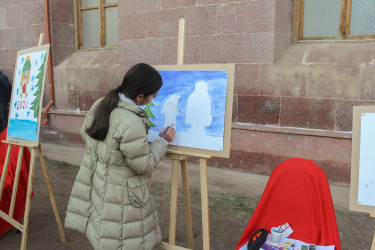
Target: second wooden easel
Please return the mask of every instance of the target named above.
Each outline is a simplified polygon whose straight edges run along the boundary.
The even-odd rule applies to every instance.
[[[66,241],[63,229],[57,208],[49,177],[43,155],[41,146],[39,142],[37,144],[21,140],[19,141],[9,141],[7,140],[3,142],[8,144],[8,147],[4,164],[0,185],[0,202],[2,197],[3,191],[11,154],[12,145],[16,145],[20,146],[19,151],[14,182],[13,186],[10,206],[8,214],[0,210],[0,217],[22,232],[21,250],[26,250],[26,245],[30,213],[30,205],[32,193],[33,179],[36,155],[38,152],[43,174],[45,179],[51,202],[60,235],[62,242],[66,243]],[[13,218],[20,173],[23,154],[25,146],[31,148],[31,157],[27,187],[26,203],[25,207],[23,224],[17,221]],[[44,36],[43,32],[40,36],[38,46],[42,45],[44,40]],[[39,112],[39,119],[40,117],[40,110]]]
[[[184,249],[193,249],[194,242],[193,241],[192,218],[191,213],[190,196],[187,166],[187,160],[188,156],[194,156],[199,158],[200,166],[201,190],[202,227],[203,239],[203,250],[210,250],[210,239],[209,216],[208,191],[207,178],[207,159],[212,157],[208,155],[189,153],[179,153],[171,151],[168,151],[167,157],[172,159],[172,170],[170,210],[169,233],[169,238],[168,243],[162,242],[163,249],[173,250]],[[188,248],[179,247],[175,245],[176,231],[177,207],[178,179],[178,170],[180,164],[181,166],[182,181],[185,213],[187,232]],[[181,18],[179,22],[178,45],[177,65],[182,65],[184,62],[185,27],[185,20]]]

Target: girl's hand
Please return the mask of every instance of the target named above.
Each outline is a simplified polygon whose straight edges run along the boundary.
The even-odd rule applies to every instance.
[[[161,137],[163,138],[169,143],[171,143],[175,137],[176,132],[174,128],[172,127],[167,127],[163,129],[162,129],[159,134],[159,136],[163,134],[166,129],[168,128],[168,131]]]

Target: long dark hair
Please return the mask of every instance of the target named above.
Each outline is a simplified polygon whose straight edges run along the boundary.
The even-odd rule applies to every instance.
[[[117,107],[119,99],[118,95],[120,92],[130,99],[135,100],[138,95],[144,94],[145,99],[159,90],[162,85],[162,78],[158,72],[154,68],[147,64],[143,63],[139,63],[131,67],[126,73],[123,79],[122,84],[115,89],[110,90],[96,108],[94,112],[94,118],[92,124],[86,129],[86,133],[91,137],[99,141],[103,141],[108,133],[110,116],[111,112]]]

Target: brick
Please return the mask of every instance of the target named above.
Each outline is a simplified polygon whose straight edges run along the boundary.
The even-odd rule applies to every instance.
[[[177,62],[177,57],[178,39],[176,38],[165,38],[161,39],[161,64],[176,64]]]
[[[308,64],[313,63],[318,64],[316,63],[327,64],[336,64],[337,62],[338,55],[337,54],[337,45],[333,44],[313,44],[315,45],[310,45],[307,50],[306,57],[305,61],[303,62]]]
[[[338,100],[337,103],[337,123],[336,121],[337,130],[342,131],[352,131],[353,110],[353,106],[368,106],[375,105],[375,101],[364,101],[342,100]]]
[[[272,33],[256,33],[252,35],[251,48],[251,62],[256,63],[269,63],[274,62],[274,34]]]
[[[243,2],[236,6],[236,33],[246,33],[269,32],[273,32],[275,24],[275,2],[270,0],[255,0],[257,1]]]
[[[141,40],[120,41],[120,64],[133,64],[141,62],[145,62],[151,64],[160,64],[160,39],[139,39]]]
[[[260,65],[260,95],[283,96],[306,96],[306,67],[298,65],[266,65]]]
[[[169,10],[153,11],[147,13],[147,38],[170,37],[177,37],[178,33],[179,19],[184,17],[184,9],[173,9]],[[188,25],[193,25],[192,23]]]
[[[362,70],[362,83],[361,81],[362,86],[361,99],[374,100],[375,100],[375,83],[374,85],[375,79],[375,66],[373,65],[365,67]]]
[[[12,27],[17,27],[21,26],[21,22],[20,7],[18,6],[14,6],[6,8],[3,11],[7,14],[3,16],[6,17],[6,23],[4,19],[4,26],[3,28],[5,28],[5,26],[9,28]],[[0,28],[2,28],[2,25],[0,24]],[[1,12],[0,10],[0,16],[2,13]],[[1,24],[2,21],[0,21]]]
[[[217,34],[234,34],[236,31],[236,5],[234,4],[229,4],[227,5],[219,5],[216,7],[217,17]]]
[[[231,149],[235,151],[249,152],[256,153],[265,153],[272,154],[276,155],[277,153],[278,133],[271,133],[256,131],[240,130],[234,129],[232,130],[231,143]]]
[[[318,129],[332,130],[335,128],[336,100],[324,99],[298,98],[296,97],[281,97],[280,124],[281,126],[296,127]]]
[[[126,13],[132,12],[137,12],[146,11],[159,10],[160,8],[160,0],[144,0],[140,1],[128,0],[124,0],[124,5],[122,11],[121,9],[121,13],[124,13],[124,9]]]
[[[292,34],[292,26],[293,22],[292,17],[292,4],[291,2],[281,1],[275,1],[275,32],[285,33],[288,34]]]
[[[165,9],[178,8],[187,7],[196,6],[196,0],[161,0],[161,9]]]
[[[235,77],[234,92],[235,94],[244,95],[259,95],[260,91],[260,85],[259,87],[260,81],[259,82],[260,72],[260,65],[256,64],[236,64]]]
[[[315,154],[314,150],[314,137],[312,136],[297,135],[280,133],[278,135],[277,151],[277,155],[280,155],[290,157],[299,157],[307,159],[311,159],[313,158]]]
[[[217,29],[216,14],[216,6],[204,6],[202,7],[194,7],[186,8],[185,13],[185,18],[187,24],[185,28],[186,36],[209,35],[216,34]]]
[[[261,124],[274,124],[278,125],[279,123],[280,102],[280,98],[276,97],[260,96],[238,96],[238,122]]]
[[[372,46],[369,45],[371,44],[363,43],[357,43],[355,44],[338,44],[337,47],[337,60],[338,64],[349,65],[357,65],[365,63],[366,64],[370,63],[372,59]]]
[[[141,13],[137,13],[123,14],[119,15],[119,40],[123,40],[140,39],[146,38],[147,29],[146,20],[146,16],[147,16],[145,12],[139,12]]]

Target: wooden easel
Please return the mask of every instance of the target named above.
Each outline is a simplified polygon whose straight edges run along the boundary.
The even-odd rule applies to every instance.
[[[371,250],[375,250],[375,234],[374,232],[373,242],[372,243]],[[375,218],[375,214],[370,214],[370,216]]]
[[[30,204],[31,200],[33,179],[35,163],[36,153],[38,150],[39,157],[41,164],[43,173],[46,183],[59,231],[62,242],[66,243],[66,241],[56,204],[46,166],[42,152],[41,146],[40,144],[36,145],[32,143],[23,142],[3,141],[3,142],[8,144],[8,147],[5,160],[3,169],[3,173],[1,177],[0,188],[0,202],[2,196],[6,175],[8,169],[10,158],[11,153],[12,145],[19,145],[20,147],[17,162],[16,171],[11,199],[10,209],[8,214],[7,214],[0,210],[0,217],[6,221],[19,230],[22,234],[21,250],[26,249],[26,245],[29,221],[30,213]],[[13,216],[18,186],[24,147],[28,147],[31,148],[31,157],[28,180],[26,201],[23,224],[13,219]],[[38,47],[42,45],[44,40],[44,35],[42,32],[39,39]]]
[[[201,198],[202,220],[203,246],[204,250],[210,250],[210,239],[209,216],[208,191],[207,178],[207,159],[212,157],[211,156],[202,154],[186,153],[183,154],[179,153],[175,153],[172,151],[168,151],[167,156],[168,158],[172,159],[171,197],[170,204],[169,238],[168,243],[162,242],[163,249],[172,250],[193,249],[194,244],[193,239],[192,221],[191,210],[189,185],[187,167],[187,157],[192,156],[199,157],[200,166],[201,188]],[[183,189],[184,203],[185,213],[187,232],[188,248],[179,247],[175,245],[176,231],[177,204],[178,182],[178,168],[181,164],[181,169]],[[182,65],[184,61],[185,26],[185,19],[180,19],[179,23],[178,46],[177,64]]]

